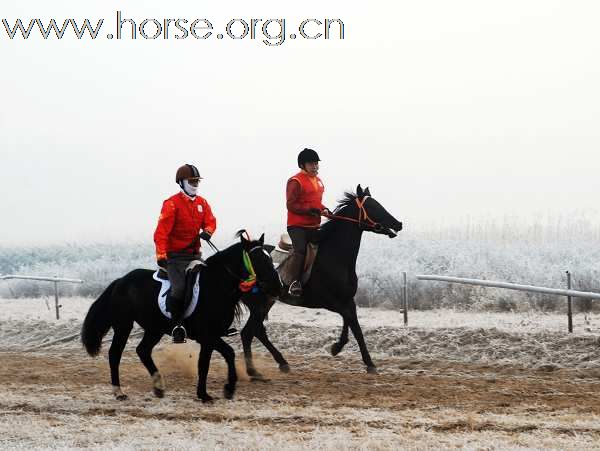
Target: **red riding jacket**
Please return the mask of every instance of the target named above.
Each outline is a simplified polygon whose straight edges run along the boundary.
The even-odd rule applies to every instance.
[[[156,257],[158,261],[168,258],[168,253],[199,253],[200,242],[197,238],[201,229],[211,234],[216,231],[216,220],[207,201],[199,195],[192,199],[181,192],[164,201],[156,230],[154,234],[154,240],[156,247]]]
[[[324,191],[324,186],[321,180],[318,176],[312,176],[303,171],[288,179],[286,191],[288,216],[287,225],[311,228],[319,228],[321,221],[320,216],[313,216],[308,212],[312,209],[317,209],[321,211],[325,208],[322,203],[322,199]]]

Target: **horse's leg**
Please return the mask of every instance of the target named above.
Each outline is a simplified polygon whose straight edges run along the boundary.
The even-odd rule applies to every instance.
[[[144,335],[137,347],[136,351],[141,361],[148,371],[152,378],[153,386],[153,392],[158,398],[162,398],[164,395],[165,386],[163,377],[159,372],[152,358],[151,354],[153,349],[162,337],[163,333],[159,331],[145,331]]]
[[[227,362],[228,370],[228,381],[224,388],[224,397],[227,399],[232,399],[234,395],[236,389],[237,377],[237,373],[235,365],[235,353],[232,347],[228,344],[220,337],[215,341],[215,350],[221,354]]]
[[[114,333],[112,341],[109,351],[109,362],[111,374],[112,391],[117,400],[126,400],[127,396],[122,391],[120,386],[119,367],[122,354],[133,326],[132,322],[120,325],[115,328],[113,325]]]
[[[272,343],[268,337],[264,324],[260,323],[257,330],[255,331],[255,335],[271,354],[279,366],[280,371],[286,373],[290,373],[290,366],[286,360],[280,352]]]
[[[250,316],[247,321],[241,332],[241,337],[243,349],[247,375],[253,378],[257,378],[259,379],[263,377],[256,369],[254,366],[252,355],[252,349],[251,345],[255,335],[256,323],[258,319],[254,312],[251,309]]]
[[[357,342],[360,349],[363,361],[367,367],[367,372],[372,374],[376,374],[377,370],[372,360],[366,345],[360,325],[358,321],[356,310],[356,306],[352,300],[352,304],[348,311],[348,324]]]
[[[339,341],[334,343],[331,347],[331,353],[334,357],[339,354],[347,343],[348,341],[348,336],[349,326],[347,318],[342,313],[343,322],[343,326]]]
[[[212,401],[214,398],[209,395],[206,390],[206,384],[210,363],[211,358],[213,350],[213,342],[207,343],[201,343],[201,348],[198,361],[198,376],[197,395],[200,400],[204,403]]]

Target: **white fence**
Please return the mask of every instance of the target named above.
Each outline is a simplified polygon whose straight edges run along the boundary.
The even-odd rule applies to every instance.
[[[45,281],[54,283],[55,305],[56,317],[57,321],[60,317],[60,312],[59,296],[58,283],[64,282],[65,283],[84,283],[84,281],[79,279],[53,277],[51,276],[37,276],[15,275],[0,275],[0,280],[18,279],[25,280]]]
[[[568,282],[568,289],[558,289],[535,286],[510,283],[477,279],[462,278],[456,277],[432,275],[416,275],[417,280],[441,281],[441,282],[465,284],[478,286],[500,288],[521,291],[550,294],[564,296],[568,296],[568,326],[569,332],[573,332],[572,321],[572,311],[571,298],[575,297],[593,299],[600,299],[600,293],[586,292],[578,291],[570,289],[571,274],[567,270]]]

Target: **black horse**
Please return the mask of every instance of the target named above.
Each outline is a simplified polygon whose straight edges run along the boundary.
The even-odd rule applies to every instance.
[[[372,196],[368,188],[363,190],[359,184],[355,195],[348,192],[335,210],[329,221],[322,226],[319,238],[319,250],[309,279],[303,290],[303,295],[300,299],[287,296],[278,297],[280,301],[292,305],[310,308],[323,308],[340,314],[343,319],[343,328],[339,341],[332,345],[331,352],[334,356],[340,352],[348,341],[348,331],[351,330],[357,341],[363,360],[369,373],[377,372],[366,345],[358,319],[354,299],[357,289],[357,277],[355,269],[363,231],[386,235],[393,239],[397,232],[402,230],[402,223],[397,220],[380,204]],[[259,379],[263,376],[255,369],[252,359],[251,345],[253,337],[257,337],[271,353],[283,372],[289,372],[289,364],[268,338],[263,322],[270,308],[274,302],[273,298],[258,303],[254,298],[259,295],[252,295],[252,299],[243,301],[250,309],[250,316],[241,333],[247,371],[249,376]],[[281,273],[285,266],[284,261],[277,270]],[[261,293],[262,297],[269,297]]]
[[[197,307],[185,322],[189,337],[200,343],[201,347],[198,363],[198,376],[197,395],[204,403],[213,399],[206,391],[206,383],[212,351],[216,349],[225,359],[228,366],[228,380],[224,388],[224,396],[230,400],[234,395],[237,379],[233,349],[222,339],[239,311],[239,301],[241,296],[240,283],[249,277],[248,265],[244,263],[244,256],[250,260],[256,279],[256,283],[261,292],[276,295],[281,291],[281,282],[268,252],[263,248],[264,235],[257,241],[246,240],[242,231],[237,234],[241,241],[206,259],[206,266],[200,272],[200,293]],[[156,300],[162,285],[153,279],[153,270],[137,269],[112,282],[104,292],[91,306],[84,321],[81,334],[82,343],[89,354],[95,357],[100,351],[102,339],[112,326],[114,335],[109,351],[109,360],[113,393],[119,401],[127,398],[120,389],[119,366],[121,356],[135,321],[144,329],[144,335],[136,350],[138,355],[152,377],[154,394],[158,397],[164,396],[164,381],[151,357],[152,350],[164,334],[170,333],[170,322],[160,311]]]

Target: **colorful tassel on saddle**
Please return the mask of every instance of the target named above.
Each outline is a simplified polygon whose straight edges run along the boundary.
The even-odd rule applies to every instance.
[[[239,286],[239,290],[245,293],[251,291],[256,285],[256,275],[251,261],[248,253],[245,250],[243,253],[243,259],[244,265],[249,275],[248,278],[240,282]]]

